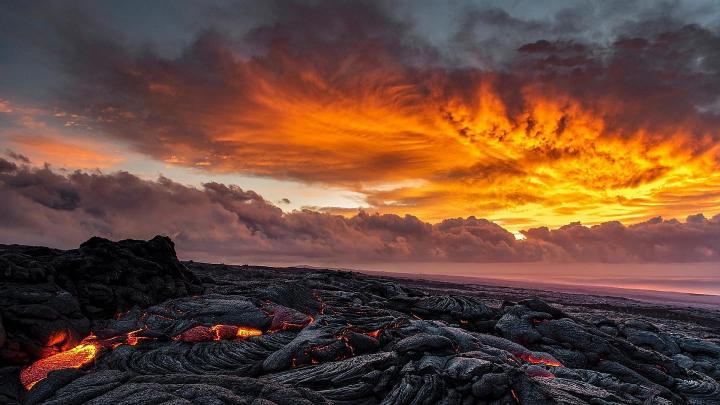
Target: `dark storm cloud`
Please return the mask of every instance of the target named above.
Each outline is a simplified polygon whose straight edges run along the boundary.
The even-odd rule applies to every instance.
[[[284,42],[298,54],[319,52],[332,54],[352,51],[358,39],[372,38],[405,56],[416,56],[418,51],[434,57],[448,56],[445,63],[458,62],[459,54],[478,52],[504,52],[503,56],[490,70],[503,68],[517,57],[516,51],[535,43],[568,42],[595,52],[613,52],[604,47],[620,39],[645,40],[669,35],[685,27],[701,28],[706,38],[673,38],[693,47],[698,55],[708,55],[701,64],[717,66],[717,49],[711,37],[717,37],[719,11],[712,1],[613,1],[547,2],[541,5],[533,1],[498,2],[492,1],[460,1],[437,4],[430,2],[332,1],[225,1],[201,3],[187,2],[175,7],[167,7],[174,2],[157,2],[155,7],[138,7],[138,1],[100,5],[82,1],[73,8],[62,2],[46,1],[43,7],[34,7],[20,2],[4,4],[3,30],[8,44],[14,44],[22,36],[29,36],[37,47],[59,55],[73,74],[82,75],[98,72],[98,66],[107,69],[119,61],[118,71],[137,58],[168,53],[161,50],[163,42],[192,43],[191,39],[209,30],[223,33],[233,39],[232,49],[263,54],[272,41]],[[182,39],[177,39],[181,24],[186,24]],[[639,55],[637,63],[653,59]],[[145,33],[144,37],[135,36],[135,31]],[[142,19],[136,18],[142,13],[148,14]],[[192,16],[194,24],[187,23]]]
[[[8,172],[12,172],[16,170],[17,168],[16,164],[12,162],[6,160],[2,158],[0,158],[0,173]]]
[[[0,242],[47,244],[60,247],[72,247],[93,235],[114,238],[146,238],[160,232],[175,238],[180,253],[185,257],[212,260],[229,260],[370,262],[383,260],[456,262],[469,261],[494,262],[519,261],[598,261],[603,262],[720,261],[720,215],[708,220],[700,214],[688,217],[686,222],[657,219],[629,226],[611,222],[588,228],[575,223],[555,230],[540,228],[525,232],[527,240],[516,240],[512,234],[493,222],[472,217],[449,219],[433,226],[412,216],[382,215],[362,213],[350,218],[311,211],[283,212],[257,194],[231,185],[208,183],[200,189],[185,186],[163,178],[150,182],[124,172],[111,174],[76,172],[61,176],[50,169],[12,166],[9,170],[0,171],[0,197],[5,204],[0,216]],[[0,168],[10,163],[0,159]]]
[[[592,47],[571,43],[539,41],[525,45],[519,49],[524,55],[519,62],[532,68],[525,74],[542,77],[549,88],[562,89],[580,100],[587,100],[587,104],[599,112],[605,112],[612,130],[630,133],[642,129],[659,133],[680,129],[689,129],[691,133],[700,134],[718,124],[719,112],[707,107],[717,102],[717,90],[720,86],[720,37],[717,33],[696,25],[666,26],[664,32],[650,36],[629,36],[623,33],[609,46],[600,51]],[[602,103],[616,103],[612,107]]]
[[[21,163],[26,163],[26,164],[30,163],[30,161],[28,157],[22,154],[17,153],[9,149],[7,150],[6,151],[6,155],[12,159]]]
[[[405,58],[402,63],[410,63],[414,57],[427,56],[420,61],[428,64],[448,47],[432,47],[437,41],[420,17],[434,10],[426,4],[411,4],[416,9],[414,17],[398,12],[409,4],[390,5],[379,2],[276,2],[264,7],[269,10],[253,25],[241,24],[248,31],[228,33],[230,38],[242,37],[227,43],[209,38],[207,33],[175,60],[163,60],[150,49],[128,40],[120,29],[108,30],[100,19],[108,17],[107,10],[80,11],[80,7],[70,8],[54,1],[45,9],[17,5],[5,22],[11,27],[29,33],[19,27],[30,17],[51,22],[45,27],[33,24],[42,35],[35,34],[34,42],[47,41],[47,49],[60,55],[70,74],[86,85],[99,86],[96,90],[100,94],[105,86],[129,87],[129,91],[137,90],[138,81],[133,81],[128,70],[139,69],[135,74],[163,75],[194,61],[198,69],[204,67],[217,70],[204,73],[185,69],[183,78],[202,84],[203,77],[223,77],[221,68],[232,68],[232,58],[226,61],[217,59],[231,57],[228,51],[253,49],[262,54],[274,43],[280,43],[297,55],[320,53],[323,61],[337,60],[339,56],[372,38],[380,50]],[[504,69],[516,62],[518,48],[522,53],[534,48],[544,54],[535,67],[581,66],[600,63],[609,56],[611,63],[606,69],[630,69],[630,76],[620,71],[628,83],[649,82],[662,73],[702,73],[700,79],[717,78],[718,67],[717,27],[694,24],[704,10],[698,3],[594,2],[578,5],[555,3],[543,14],[523,12],[523,8],[530,10],[538,8],[530,2],[520,2],[510,10],[503,9],[503,3],[485,2],[466,2],[443,7],[460,19],[439,28],[445,33],[453,33],[451,42],[455,53],[472,53],[477,48],[488,49],[496,47],[507,53],[496,67]],[[223,22],[230,15],[238,19],[239,11],[251,9],[254,2],[243,1],[208,5],[204,19],[206,31],[228,30]],[[599,27],[595,23],[600,17],[607,32],[600,38],[592,35]],[[560,54],[571,49],[580,54],[573,58],[563,58]],[[707,81],[693,82],[694,90],[707,89]],[[627,47],[632,44],[633,63],[628,63]],[[488,44],[487,40],[511,41],[496,45]],[[655,73],[649,77],[634,72]],[[558,47],[556,42],[565,42],[567,46]],[[207,46],[205,53],[198,49]],[[123,8],[114,12],[128,12]],[[600,39],[608,42],[593,42]]]

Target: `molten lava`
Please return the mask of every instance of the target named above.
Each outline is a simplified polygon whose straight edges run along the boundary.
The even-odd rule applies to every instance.
[[[116,336],[105,339],[99,339],[93,333],[84,339],[76,346],[68,350],[45,357],[35,362],[21,371],[20,378],[22,383],[28,390],[39,381],[47,377],[50,372],[67,368],[80,368],[94,360],[102,349],[114,349],[119,346],[125,344],[134,346],[143,340],[149,340],[149,337],[138,336],[136,335],[146,329],[142,328],[137,330],[131,331],[119,336]],[[57,334],[51,338],[50,343],[57,340]]]
[[[510,392],[512,396],[516,403],[520,404],[521,403],[519,398],[517,394],[514,389],[511,389]]]
[[[376,329],[378,330],[369,331],[371,332],[366,332],[366,335],[374,338],[378,338],[380,334],[382,331],[382,329]]]
[[[99,352],[104,349],[113,349],[124,344],[133,346],[142,341],[154,339],[146,336],[137,336],[146,329],[142,328],[121,335],[103,339],[99,339],[93,334],[85,338],[81,343],[69,350],[46,357],[35,362],[21,371],[20,378],[23,385],[28,390],[39,381],[47,377],[50,372],[67,368],[81,368],[96,358]],[[203,326],[197,326],[188,330],[177,336],[173,339],[189,342],[198,342],[216,340],[241,339],[262,335],[262,331],[255,328],[226,325],[215,325],[211,327]],[[59,339],[54,334],[50,342],[54,342]]]
[[[262,333],[259,329],[251,328],[239,327],[236,333],[236,337],[239,338],[243,339],[255,336],[259,336],[263,334]]]
[[[99,351],[100,347],[97,343],[82,343],[67,351],[59,353],[37,361],[31,365],[22,370],[20,374],[20,379],[24,387],[28,390],[39,381],[45,378],[52,371],[70,368],[80,368],[94,360]]]
[[[249,327],[242,327],[231,325],[218,324],[210,327],[201,325],[193,327],[174,337],[175,340],[179,340],[190,343],[202,342],[216,340],[246,339],[254,336],[258,336],[262,335],[262,331],[258,329]]]
[[[136,334],[146,329],[137,329],[139,330],[132,331],[126,334],[126,338],[125,343],[126,344],[133,346],[137,345],[141,340],[151,339],[146,337],[136,336],[138,335]]]
[[[520,353],[514,355],[519,358],[528,363],[535,364],[540,364],[555,367],[562,367],[562,364],[558,361],[552,358],[539,357],[532,354]]]

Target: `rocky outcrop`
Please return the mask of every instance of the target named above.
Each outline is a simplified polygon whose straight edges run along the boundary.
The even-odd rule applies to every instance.
[[[92,320],[111,318],[117,314],[135,307],[144,308],[170,299],[187,295],[191,292],[200,293],[201,289],[194,275],[177,259],[172,241],[166,237],[158,236],[148,241],[128,240],[113,242],[100,238],[92,238],[74,250],[63,251],[49,248],[11,245],[0,245],[0,365],[23,364],[73,347],[90,332]]]
[[[0,361],[3,365],[16,364],[25,364],[34,359],[45,357],[55,352],[69,349],[90,333],[90,320],[84,316],[76,298],[53,283],[30,284],[8,283],[0,283],[0,323],[2,330],[0,337]]]
[[[136,306],[143,308],[173,298],[187,295],[191,292],[200,292],[193,286],[197,284],[195,276],[177,259],[173,242],[167,237],[157,236],[148,241],[128,240],[113,242],[102,238],[94,237],[80,245],[78,249],[65,252],[54,259],[51,264],[55,269],[55,282],[77,298],[84,313],[91,319],[105,319]]]

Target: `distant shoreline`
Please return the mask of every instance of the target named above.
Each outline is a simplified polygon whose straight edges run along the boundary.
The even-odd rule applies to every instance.
[[[458,283],[527,289],[531,290],[550,291],[573,294],[584,294],[598,296],[632,299],[649,303],[677,306],[690,306],[698,308],[717,309],[720,304],[720,295],[687,291],[673,291],[654,289],[619,287],[604,285],[563,282],[544,282],[527,279],[476,276],[470,275],[444,274],[367,268],[361,264],[356,265],[340,266],[304,265],[292,266],[283,266],[271,265],[278,267],[289,267],[315,269],[326,269],[357,272],[369,275],[376,275],[412,280],[426,280],[439,282]]]
[[[395,278],[412,279],[419,279],[444,282],[458,282],[505,287],[515,287],[536,290],[546,290],[566,293],[585,294],[625,298],[654,303],[682,306],[690,306],[703,308],[720,305],[720,295],[704,294],[695,293],[637,289],[589,285],[533,282],[496,278],[491,278],[471,276],[422,274],[361,269],[341,269],[349,271],[355,271],[370,275],[381,275]]]
[[[572,294],[583,294],[603,297],[631,299],[648,303],[711,309],[717,309],[720,305],[720,295],[714,292],[720,290],[720,274],[715,275],[713,265],[702,263],[653,264],[649,263],[633,264],[575,263],[568,264],[556,263],[428,263],[317,263],[313,264],[259,263],[251,266],[293,269],[336,270],[411,280],[425,280],[439,282],[471,284],[482,286],[504,287]],[[634,287],[638,285],[648,286],[648,288]]]

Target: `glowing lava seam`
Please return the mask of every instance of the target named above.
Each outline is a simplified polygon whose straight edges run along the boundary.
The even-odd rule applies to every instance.
[[[514,355],[528,363],[535,364],[540,364],[555,367],[562,367],[562,364],[558,361],[554,359],[550,358],[538,357],[531,354],[520,353]]]
[[[199,325],[189,329],[178,335],[172,338],[178,340],[190,343],[216,340],[215,341],[230,339],[245,339],[264,334],[261,330],[249,327],[242,327],[221,324],[210,327]]]
[[[29,390],[39,381],[45,378],[52,371],[69,368],[80,368],[94,360],[99,350],[99,346],[94,343],[82,343],[77,346],[69,350],[39,360],[22,370],[20,374],[20,380],[24,387]]]
[[[129,332],[122,336],[98,341],[93,333],[72,349],[43,358],[24,368],[20,374],[20,381],[28,391],[39,381],[45,379],[50,372],[70,368],[80,368],[88,364],[95,359],[99,352],[104,348],[114,349],[122,344],[135,345],[141,341],[149,338],[136,335],[145,328]],[[259,329],[229,325],[215,325],[211,327],[203,326],[196,326],[173,338],[191,343],[196,342],[229,339],[245,339],[264,334]]]

